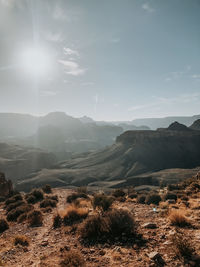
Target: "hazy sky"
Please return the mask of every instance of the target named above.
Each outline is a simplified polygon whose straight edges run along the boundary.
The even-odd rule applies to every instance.
[[[0,112],[15,112],[37,114],[45,114],[52,111],[64,111],[68,114],[77,117],[86,115],[98,120],[130,120],[143,117],[159,117],[177,115],[191,115],[200,113],[200,0],[39,0],[0,0]],[[40,51],[39,57],[30,54],[33,48]],[[42,73],[36,74],[35,67],[40,71],[41,63],[43,68]]]

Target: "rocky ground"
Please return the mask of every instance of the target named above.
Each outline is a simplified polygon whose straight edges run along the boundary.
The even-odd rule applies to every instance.
[[[59,201],[56,207],[51,212],[43,214],[44,218],[42,227],[29,227],[26,222],[21,223],[9,222],[9,229],[0,234],[0,266],[12,266],[25,267],[30,266],[51,267],[60,266],[59,264],[65,251],[78,251],[83,257],[85,261],[85,266],[91,267],[116,266],[124,267],[131,266],[139,267],[152,266],[200,266],[198,262],[200,253],[200,218],[199,214],[200,204],[200,195],[197,194],[189,199],[189,207],[186,207],[182,201],[178,200],[176,204],[172,203],[166,208],[158,206],[142,204],[138,204],[135,199],[131,199],[127,198],[125,202],[114,201],[112,208],[121,208],[129,210],[134,216],[138,226],[137,232],[142,235],[144,242],[136,239],[134,243],[128,245],[117,242],[112,245],[106,244],[98,244],[91,246],[84,246],[80,241],[78,227],[66,226],[55,229],[52,227],[53,217],[57,212],[65,209],[67,205],[65,198],[73,192],[69,189],[53,189],[53,194],[58,195]],[[185,260],[177,255],[171,238],[177,231],[181,231],[195,249],[195,255],[188,260]],[[190,227],[178,228],[171,225],[167,215],[168,209],[183,209],[187,218],[191,223]],[[13,241],[16,235],[25,235],[29,240],[29,246],[14,245]],[[1,217],[6,215],[2,203],[0,206]],[[92,208],[89,203],[90,213],[93,213]],[[39,205],[35,204],[36,208]]]

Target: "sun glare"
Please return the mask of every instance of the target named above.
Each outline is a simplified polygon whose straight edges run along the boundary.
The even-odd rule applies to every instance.
[[[31,48],[26,49],[21,53],[20,58],[20,65],[22,70],[33,76],[43,76],[47,75],[50,69],[51,63],[50,57],[47,52],[43,49],[39,47],[33,47]]]

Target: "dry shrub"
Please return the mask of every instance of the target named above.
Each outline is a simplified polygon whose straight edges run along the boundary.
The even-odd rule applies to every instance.
[[[82,186],[77,188],[77,193],[82,194],[80,193],[87,194],[88,193],[87,188],[86,186]]]
[[[48,194],[52,193],[52,189],[50,185],[47,184],[43,186],[42,189],[44,193]]]
[[[23,197],[19,194],[15,195],[13,197],[9,198],[5,201],[5,204],[6,206],[12,203],[14,203],[20,200],[23,200]]]
[[[136,192],[133,192],[129,194],[128,197],[132,199],[137,198],[137,196],[138,196]]]
[[[42,225],[43,223],[43,217],[41,211],[37,210],[34,210],[30,212],[30,214],[29,212],[27,216],[28,222],[31,227],[37,227]]]
[[[176,201],[177,199],[177,195],[175,193],[171,192],[166,192],[168,193],[164,194],[163,198],[166,202],[166,200],[171,200],[172,199]]]
[[[59,228],[61,227],[62,223],[62,219],[60,215],[58,214],[54,216],[53,219],[53,227],[54,229]]]
[[[117,198],[122,197],[123,197],[127,194],[121,189],[117,189],[113,191],[112,194],[113,196]]]
[[[185,216],[185,212],[182,210],[172,210],[169,215],[169,219],[172,225],[176,226],[181,227],[189,226],[190,224]]]
[[[56,195],[50,195],[46,196],[46,199],[54,200],[54,201],[58,202],[58,196]]]
[[[44,195],[41,189],[33,189],[30,194],[31,195],[32,195],[37,199],[35,200],[40,201],[44,199]]]
[[[40,204],[40,208],[52,207],[52,208],[56,207],[57,203],[57,201],[50,199],[44,199]]]
[[[120,209],[118,210],[113,210],[106,212],[103,216],[99,214],[94,215],[90,217],[88,217],[81,227],[80,230],[80,235],[83,241],[98,242],[102,242],[113,241],[117,238],[118,241],[126,241],[130,238],[136,235],[136,224],[133,217],[127,210]]]
[[[144,195],[138,195],[137,200],[137,202],[141,204],[145,204],[146,196]]]
[[[111,206],[114,200],[113,197],[107,196],[103,194],[98,194],[94,195],[92,203],[94,209],[98,208],[97,207],[103,210],[103,211],[107,211]]]
[[[163,209],[168,209],[169,207],[169,203],[167,202],[160,202],[159,205],[160,208]]]
[[[64,257],[60,262],[60,266],[63,267],[85,267],[86,265],[85,266],[85,261],[81,254],[79,252],[75,251],[68,251],[70,252],[65,252]]]
[[[74,193],[68,196],[67,197],[66,201],[68,202],[66,203],[71,203],[78,199],[79,198],[81,198],[88,199],[88,195],[84,193]]]
[[[27,203],[31,204],[35,204],[37,201],[37,200],[34,195],[30,195],[32,194],[28,195],[27,194],[26,199]]]
[[[192,254],[193,256],[194,249],[191,245],[191,244],[188,239],[184,235],[180,233],[176,233],[172,238],[172,241],[174,249],[175,252],[178,257],[191,258]]]
[[[88,209],[84,208],[80,208],[73,205],[70,205],[65,211],[63,219],[64,225],[74,225],[72,224],[77,223],[81,221],[87,217],[88,213]]]
[[[6,220],[2,218],[0,220],[0,233],[2,233],[8,229],[9,229],[9,226]]]
[[[152,204],[158,205],[159,203],[160,201],[161,203],[161,198],[159,194],[153,193],[148,195],[147,196],[145,202],[145,203],[149,205]]]
[[[32,208],[33,210],[33,206],[28,204],[23,204],[25,205],[22,205],[18,207],[17,208],[10,211],[7,215],[7,220],[10,221],[17,221],[17,219],[21,214],[29,212]]]
[[[14,203],[10,203],[9,205],[7,205],[6,209],[7,213],[19,206],[26,204],[23,200],[19,200]]]
[[[26,236],[22,235],[19,235],[15,237],[14,240],[14,244],[15,246],[19,244],[19,245],[24,246],[29,246],[29,240]]]

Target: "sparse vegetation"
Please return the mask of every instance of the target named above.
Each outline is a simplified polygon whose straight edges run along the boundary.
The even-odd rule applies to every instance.
[[[40,201],[44,199],[44,195],[41,189],[33,189],[30,194],[31,195],[32,195],[37,199],[35,200]]]
[[[113,197],[107,196],[104,194],[98,194],[94,195],[92,203],[94,209],[98,208],[97,207],[103,210],[103,211],[107,211],[111,206],[114,200]]]
[[[19,206],[15,209],[14,209],[9,212],[8,212],[7,216],[7,220],[10,221],[17,221],[17,219],[21,214],[29,212],[32,208],[33,210],[33,206],[32,206],[29,204],[26,204]]]
[[[54,216],[53,221],[53,228],[60,228],[62,224],[62,219],[60,215],[58,214]]]
[[[44,199],[40,204],[40,208],[52,207],[52,208],[56,207],[57,203],[57,201],[50,199]]]
[[[113,191],[112,194],[113,196],[117,198],[122,197],[123,197],[127,194],[123,191],[125,190],[119,189],[117,189]]]
[[[27,218],[27,213],[25,213],[21,214],[17,219],[17,222],[20,223],[24,222]]]
[[[35,210],[31,211],[29,214],[28,212],[27,218],[30,226],[33,227],[37,227],[42,225],[43,223],[43,217],[41,211],[38,210]]]
[[[29,246],[29,240],[26,236],[22,235],[19,235],[15,237],[14,240],[14,244],[15,246],[19,244],[19,245],[24,246]]]
[[[163,200],[167,201],[165,200],[172,200],[170,199],[177,201],[177,195],[175,193],[171,192],[167,192],[163,197]]]
[[[74,207],[76,206],[72,205],[68,207],[65,212],[63,219],[64,225],[73,225],[75,223],[79,222],[87,217],[88,213],[88,209],[84,208]]]
[[[8,229],[9,229],[9,226],[6,220],[2,218],[0,218],[0,233],[2,233]]]
[[[146,196],[144,195],[138,195],[137,200],[137,202],[141,204],[145,204]]]
[[[155,193],[150,193],[152,194],[147,195],[145,202],[145,203],[149,205],[149,204],[153,204],[158,205],[161,200],[161,198],[159,194]]]
[[[19,206],[26,205],[26,204],[23,200],[19,200],[14,203],[10,203],[9,205],[7,205],[6,209],[7,213],[16,208]]]
[[[78,199],[79,198],[81,198],[88,199],[88,195],[84,193],[74,193],[70,195],[69,195],[66,200],[68,202],[66,203],[71,203]]]
[[[33,195],[31,194],[27,196],[26,199],[27,203],[31,204],[35,204],[37,201],[36,197]]]
[[[42,189],[44,193],[48,194],[52,193],[52,189],[50,185],[47,184],[43,186]]]
[[[22,195],[18,194],[17,195],[13,195],[15,196],[9,198],[5,201],[5,205],[7,206],[12,203],[16,203],[15,202],[23,200],[23,199]]]
[[[60,261],[60,266],[63,267],[85,267],[85,261],[81,254],[79,252],[75,251],[68,251],[70,252],[65,252],[64,258]]]
[[[169,219],[172,225],[180,227],[184,227],[190,225],[190,224],[186,217],[185,216],[184,211],[182,210],[172,210],[169,215]]]

